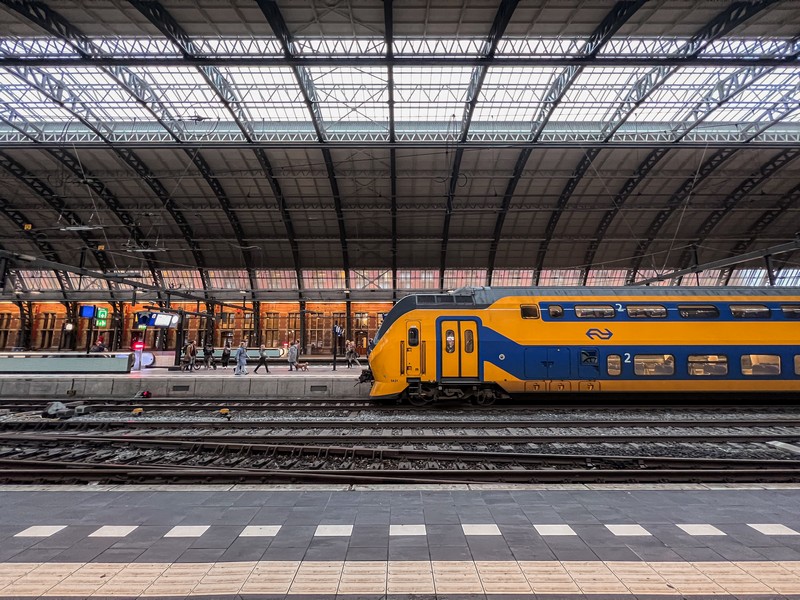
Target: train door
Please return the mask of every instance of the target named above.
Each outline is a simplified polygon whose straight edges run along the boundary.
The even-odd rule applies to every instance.
[[[421,372],[421,344],[420,325],[419,321],[406,321],[407,333],[406,340],[401,343],[401,360],[403,363],[404,370],[407,377],[419,377]]]
[[[539,379],[570,379],[570,364],[569,349],[565,347],[534,347],[525,349],[525,377],[530,380]]]
[[[477,324],[473,321],[456,320],[440,321],[440,361],[442,379],[478,379],[479,373]]]

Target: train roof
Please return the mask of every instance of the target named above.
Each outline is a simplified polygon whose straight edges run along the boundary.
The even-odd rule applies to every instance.
[[[761,296],[765,299],[787,297],[800,297],[800,287],[648,287],[632,286],[606,287],[542,287],[464,287],[447,294],[417,294],[404,297],[395,305],[384,320],[376,336],[376,341],[401,315],[417,308],[428,309],[466,308],[485,308],[505,297],[570,297],[581,296],[589,299],[593,297],[667,297],[684,296],[688,298],[755,297]]]
[[[794,287],[670,287],[663,286],[653,287],[634,286],[603,287],[467,287],[456,290],[451,294],[456,297],[470,296],[473,304],[487,306],[503,298],[510,297],[541,296],[555,297],[559,296],[616,297],[642,296],[649,297],[681,296],[694,297],[721,297],[750,296],[777,297],[800,296],[800,288]]]

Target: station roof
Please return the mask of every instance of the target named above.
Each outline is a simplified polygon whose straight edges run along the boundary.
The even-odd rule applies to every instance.
[[[453,289],[465,285],[620,285],[668,271],[768,248],[796,239],[800,215],[800,12],[791,1],[563,0],[234,0],[47,0],[0,0],[0,243],[5,250],[137,277],[166,287],[271,293],[284,291]],[[763,259],[683,277],[683,285],[748,285],[768,282]],[[84,289],[86,279],[37,269],[22,269],[12,284],[23,290]],[[777,285],[800,284],[798,254],[786,252],[771,259]]]

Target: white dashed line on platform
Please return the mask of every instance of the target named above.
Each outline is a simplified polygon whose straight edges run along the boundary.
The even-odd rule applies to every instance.
[[[781,524],[748,524],[748,526],[765,535],[784,535],[795,536],[800,535],[800,533],[788,527]]]
[[[539,525],[534,525],[534,527],[540,536],[576,536],[577,534],[569,525],[563,524],[543,524]]]
[[[353,525],[319,525],[316,530],[314,535],[317,537],[347,537],[352,535]]]
[[[248,526],[240,533],[240,537],[275,537],[281,528],[281,526]]]
[[[391,525],[389,535],[392,536],[425,536],[427,533],[425,524],[408,524],[406,525]]]
[[[643,526],[636,524],[608,524],[604,526],[616,536],[652,536]]]
[[[708,524],[677,524],[678,527],[688,534],[694,536],[725,536],[726,534],[712,525]]]
[[[497,525],[495,524],[462,524],[463,533],[468,536],[498,536],[502,535]]]
[[[208,530],[210,526],[176,526],[166,533],[164,537],[200,537]]]
[[[14,537],[48,537],[66,528],[66,526],[53,526],[39,525],[30,527],[21,532],[17,533]]]
[[[139,527],[137,526],[102,526],[87,537],[125,537]]]

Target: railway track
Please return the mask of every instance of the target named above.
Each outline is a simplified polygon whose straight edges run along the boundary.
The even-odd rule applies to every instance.
[[[22,436],[13,440],[13,448],[0,438],[0,479],[9,482],[49,480],[53,478],[71,481],[116,481],[126,476],[138,481],[322,481],[326,480],[423,482],[505,481],[509,482],[554,481],[590,482],[614,481],[735,481],[757,476],[763,481],[795,481],[800,470],[800,460],[726,459],[553,454],[526,452],[459,451],[349,447],[245,442],[192,441],[163,438],[140,439],[100,437],[61,440],[53,436]],[[62,441],[70,442],[68,447],[60,445]]]
[[[430,482],[453,483],[496,481],[506,482],[739,481],[800,481],[800,454],[776,448],[775,443],[800,450],[800,413],[793,410],[680,410],[587,410],[529,408],[511,411],[463,409],[454,414],[399,410],[396,414],[361,406],[349,409],[343,419],[325,400],[318,413],[296,413],[296,403],[288,403],[285,413],[266,411],[261,418],[236,420],[186,415],[172,405],[167,413],[147,408],[148,418],[119,417],[117,411],[60,421],[19,414],[0,421],[0,482],[98,481],[187,482]]]

